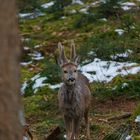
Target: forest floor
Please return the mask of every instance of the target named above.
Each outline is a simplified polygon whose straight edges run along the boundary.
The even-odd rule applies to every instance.
[[[112,98],[108,99],[101,99],[94,97],[93,98],[91,104],[90,118],[91,128],[90,126],[91,134],[91,140],[101,140],[108,134],[114,131],[121,126],[121,125],[126,123],[131,117],[123,117],[133,113],[139,101],[139,99],[137,98],[128,97],[124,96],[121,96],[119,97]],[[38,120],[37,120],[33,117],[31,118],[27,118],[28,121],[31,125],[31,130],[34,129],[36,122],[40,121]],[[35,140],[44,140],[45,133],[41,135],[33,132]],[[85,140],[84,132],[84,128],[82,125],[81,132],[80,140]],[[54,128],[58,125],[52,125],[54,126],[50,127],[50,132],[48,133],[52,133],[52,128]],[[63,137],[65,133],[65,132],[63,127],[59,127],[62,128]],[[52,116],[52,118],[57,117],[62,119],[59,114],[58,116]],[[49,131],[46,131],[46,135],[48,132]],[[33,120],[35,121],[32,121]]]
[[[96,128],[95,126],[92,132],[91,130],[92,136],[92,140],[102,140],[106,134],[110,133],[120,126],[121,125],[126,123],[130,117],[122,117],[128,114],[133,114],[134,111],[139,101],[139,99],[126,97],[124,96],[125,97],[120,96],[122,97],[117,97],[113,99],[103,100],[99,100],[95,98],[93,100],[93,104],[91,109],[94,110],[95,113],[92,115],[91,114],[91,119],[92,121],[91,126],[94,126],[95,124]]]

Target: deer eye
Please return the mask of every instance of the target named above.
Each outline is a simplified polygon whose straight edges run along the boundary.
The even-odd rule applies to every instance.
[[[74,70],[75,74],[77,71],[78,70]]]
[[[64,73],[68,73],[65,69],[64,72]]]

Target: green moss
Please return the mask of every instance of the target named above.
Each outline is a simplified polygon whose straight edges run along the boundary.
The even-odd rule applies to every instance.
[[[32,78],[35,73],[34,71],[28,71],[30,70],[26,67],[22,67],[21,70],[21,82],[23,82],[31,78],[31,76]]]

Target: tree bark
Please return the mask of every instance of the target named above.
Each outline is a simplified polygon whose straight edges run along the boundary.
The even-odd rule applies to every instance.
[[[17,22],[16,5],[16,1],[14,0],[0,0],[0,140],[21,140],[22,138],[21,131],[22,133],[22,131],[19,119],[20,102],[19,97],[20,90],[19,85],[19,56],[20,54],[18,30]]]

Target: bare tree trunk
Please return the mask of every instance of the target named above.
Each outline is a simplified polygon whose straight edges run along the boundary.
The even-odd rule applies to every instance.
[[[0,0],[0,140],[20,140],[22,139],[21,132],[21,127],[18,114],[20,106],[19,105],[19,77],[19,51],[19,41],[17,24],[16,9],[16,5],[15,0]]]

